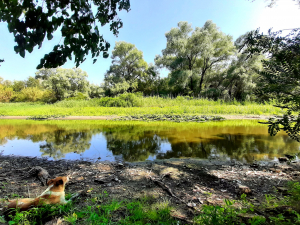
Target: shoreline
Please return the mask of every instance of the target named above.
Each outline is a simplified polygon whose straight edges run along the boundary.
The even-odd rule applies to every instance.
[[[45,120],[110,120],[119,118],[122,116],[65,116],[67,117],[51,118]],[[265,115],[216,115],[211,115],[213,116],[219,116],[223,117],[227,120],[240,120],[244,119],[249,120],[268,120],[272,115],[269,116]],[[0,119],[28,119],[32,116],[0,116]]]
[[[36,196],[45,189],[37,175],[28,173],[33,169],[41,167],[49,173],[49,179],[70,174],[71,178],[65,189],[67,194],[82,193],[81,201],[75,203],[77,208],[82,210],[93,203],[87,202],[100,196],[104,192],[112,199],[120,202],[141,199],[146,196],[151,196],[155,205],[167,201],[172,208],[171,216],[175,218],[183,218],[190,221],[197,215],[203,205],[224,205],[224,200],[236,201],[240,199],[241,187],[248,187],[252,194],[247,198],[252,204],[259,205],[263,204],[265,195],[270,194],[281,197],[281,193],[275,189],[284,190],[289,181],[299,181],[300,173],[300,163],[255,163],[251,164],[232,161],[215,161],[192,159],[172,159],[138,162],[134,163],[120,162],[97,162],[61,160],[55,161],[50,161],[46,158],[11,156],[4,156],[0,154],[0,162],[1,170],[0,183],[4,188],[0,189],[0,209],[7,203],[7,198],[11,199],[15,196],[31,197]],[[172,191],[172,195],[158,184],[163,184],[167,189]]]

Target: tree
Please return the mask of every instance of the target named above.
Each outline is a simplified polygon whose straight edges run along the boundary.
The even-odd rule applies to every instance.
[[[135,46],[136,45],[121,41],[116,43],[115,47],[112,53],[112,64],[109,69],[106,73],[104,79],[106,88],[110,90],[111,94],[115,95],[116,94],[126,92],[134,92],[138,86],[138,82],[143,80],[143,79],[147,74],[148,65],[146,61],[144,61],[143,56],[143,52],[138,50]]]
[[[287,112],[282,118],[272,119],[269,120],[269,131],[271,135],[275,135],[281,129],[287,132],[290,137],[300,142],[300,62],[300,29],[296,29],[294,30],[286,36],[281,36],[283,32],[272,32],[270,29],[267,35],[260,34],[259,29],[258,30],[250,32],[245,41],[246,51],[249,58],[256,54],[266,54],[269,59],[262,61],[264,70],[260,74],[260,81],[261,85],[259,95],[266,96],[277,99],[279,103],[276,107],[286,108]],[[294,115],[299,112],[298,116]]]
[[[190,87],[190,91],[195,94],[194,80],[199,76],[198,92],[201,93],[205,76],[216,66],[228,60],[231,55],[236,51],[232,41],[232,37],[221,32],[212,21],[207,21],[202,28],[196,27],[194,31],[189,23],[185,22],[178,22],[178,28],[173,28],[166,34],[167,42],[167,46],[162,52],[162,56],[156,56],[155,62],[157,66],[165,67],[171,71],[171,83],[183,86],[184,87]]]
[[[118,30],[122,27],[123,23],[117,16],[117,10],[130,10],[130,4],[129,0],[95,0],[91,1],[73,0],[2,0],[0,3],[0,22],[7,22],[9,32],[13,33],[17,44],[14,48],[15,52],[24,58],[25,56],[25,51],[32,52],[35,46],[41,47],[46,36],[49,41],[53,38],[53,33],[60,28],[61,36],[64,43],[55,45],[52,51],[44,56],[37,68],[55,68],[64,64],[68,57],[71,61],[73,54],[75,57],[75,62],[77,67],[85,60],[85,56],[91,51],[92,58],[98,57],[103,51],[103,57],[107,59],[108,55],[107,51],[110,45],[99,32],[97,21],[103,26],[109,23],[110,29],[114,35],[118,35]],[[97,8],[96,14],[92,11]],[[97,59],[92,60],[95,63]]]
[[[250,97],[255,90],[258,80],[258,75],[257,71],[262,70],[262,65],[261,61],[265,57],[262,55],[256,55],[246,60],[247,56],[241,51],[240,53],[237,53],[233,60],[230,62],[229,67],[222,71],[217,75],[213,76],[214,83],[218,85],[212,86],[217,90],[219,90],[219,92],[223,92],[223,95],[228,95],[231,100],[235,99],[239,101],[244,101],[250,98]],[[241,35],[235,42],[236,49],[240,49],[243,44],[248,33],[244,34],[246,35]]]
[[[43,68],[36,72],[36,78],[42,78],[42,85],[49,90],[52,90],[55,94],[55,96],[59,101],[69,97],[75,97],[79,92],[84,94],[88,97],[89,86],[89,82],[85,79],[88,77],[87,73],[79,68],[65,69],[61,68],[53,69],[47,69]]]

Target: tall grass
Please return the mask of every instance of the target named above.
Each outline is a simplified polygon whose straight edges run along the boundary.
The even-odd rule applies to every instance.
[[[127,94],[125,95],[111,98],[107,97],[103,98],[87,100],[77,100],[61,101],[54,104],[34,103],[0,103],[0,115],[11,116],[31,116],[44,115],[89,116],[112,115],[132,115],[155,114],[172,114],[201,115],[255,115],[281,115],[284,111],[279,108],[273,107],[274,102],[269,102],[261,104],[250,102],[239,102],[235,101],[227,102],[221,100],[215,101],[204,99],[194,99],[187,97],[168,98],[154,97],[141,97],[131,94]]]

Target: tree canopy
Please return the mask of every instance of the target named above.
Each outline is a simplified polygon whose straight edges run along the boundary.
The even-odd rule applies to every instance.
[[[245,44],[246,48],[245,52],[250,57],[256,54],[265,54],[270,59],[262,61],[264,70],[260,72],[260,81],[261,85],[258,94],[264,96],[277,99],[279,103],[277,106],[288,110],[286,114],[280,119],[272,119],[268,122],[270,135],[274,135],[281,129],[285,130],[289,135],[292,138],[300,141],[300,80],[300,29],[295,29],[286,36],[282,36],[282,32],[272,32],[270,29],[267,35],[261,33],[257,30],[249,33],[246,39]],[[299,112],[298,116],[294,115]]]
[[[86,79],[88,76],[86,72],[81,70],[80,68],[66,69],[63,68],[49,69],[42,68],[36,72],[36,79],[43,79],[42,85],[47,89],[53,91],[57,100],[62,100],[69,97],[75,97],[79,93],[86,94],[84,95],[88,96],[89,87],[89,83]]]
[[[207,21],[202,28],[196,27],[194,32],[191,25],[186,22],[178,22],[178,28],[173,28],[166,34],[167,44],[166,48],[162,52],[162,56],[156,56],[155,63],[161,67],[165,67],[171,71],[171,83],[176,83],[182,86],[189,86],[192,94],[196,93],[194,83],[198,86],[198,92],[201,93],[203,86],[203,82],[205,77],[212,68],[227,61],[232,54],[236,51],[232,41],[232,37],[221,32],[212,21]],[[194,80],[198,78],[199,82],[197,84]]]
[[[112,64],[107,72],[106,72],[104,80],[106,84],[106,88],[110,89],[111,94],[115,94],[119,93],[126,92],[126,91],[131,92],[137,89],[139,81],[143,80],[143,78],[147,76],[147,72],[148,66],[147,62],[143,58],[143,52],[137,49],[134,44],[129,43],[121,41],[116,43],[115,47],[112,53]]]
[[[0,22],[7,22],[9,32],[13,33],[17,44],[14,48],[15,52],[24,58],[26,51],[31,53],[36,46],[41,47],[46,36],[49,41],[53,38],[53,33],[60,29],[62,39],[62,43],[55,45],[52,51],[44,56],[37,67],[39,69],[43,67],[48,68],[55,68],[64,64],[69,57],[70,61],[74,55],[77,68],[84,61],[87,54],[91,52],[94,64],[97,60],[96,57],[98,57],[102,51],[104,59],[108,57],[108,49],[110,45],[100,33],[97,23],[99,23],[103,26],[109,23],[110,29],[116,36],[123,24],[121,20],[117,17],[117,10],[130,10],[130,0],[95,0],[91,1],[75,0],[64,0],[60,1],[54,0],[2,0],[0,3]],[[97,9],[94,14],[93,9]]]

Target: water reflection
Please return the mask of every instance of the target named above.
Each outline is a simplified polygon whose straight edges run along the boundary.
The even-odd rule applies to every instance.
[[[106,155],[110,152],[115,156],[121,157],[126,161],[142,161],[155,158],[162,159],[186,157],[208,158],[215,157],[226,159],[234,159],[247,161],[258,160],[271,160],[286,154],[296,154],[300,149],[300,144],[292,140],[282,133],[274,137],[270,137],[267,133],[267,127],[260,125],[255,121],[239,122],[233,121],[205,124],[185,124],[180,126],[167,123],[129,123],[119,122],[119,123],[80,121],[64,122],[9,121],[0,121],[0,144],[4,149],[4,154],[19,154],[21,146],[23,149],[21,153],[30,156],[48,156],[54,159],[68,158],[70,154],[74,153],[78,155],[83,155],[87,158],[95,158],[95,151],[104,160]],[[34,147],[29,147],[24,144],[20,145],[16,144],[18,140],[26,140],[31,143],[36,143],[39,151],[34,153]],[[10,144],[14,147],[7,148]]]

